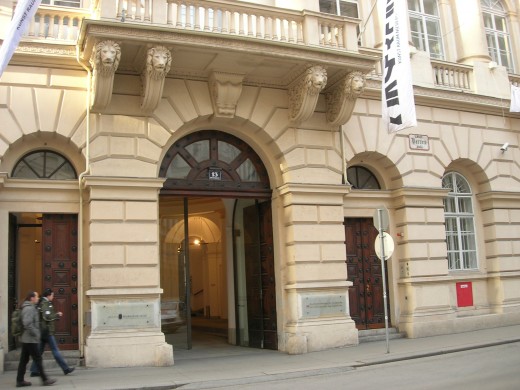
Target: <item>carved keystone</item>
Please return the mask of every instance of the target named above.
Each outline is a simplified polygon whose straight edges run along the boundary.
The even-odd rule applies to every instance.
[[[172,57],[171,53],[165,46],[157,46],[149,49],[147,53],[145,66],[141,75],[142,83],[142,93],[141,108],[145,114],[151,114],[157,107],[162,97],[165,78],[171,67]]]
[[[244,75],[219,72],[214,72],[210,75],[209,82],[209,87],[215,117],[225,117],[230,118],[234,117],[238,100],[242,91],[242,84],[244,77]]]
[[[110,102],[112,94],[114,75],[119,65],[121,54],[120,46],[115,41],[108,40],[97,43],[90,59],[90,63],[93,69],[92,75],[91,94],[91,108],[95,110],[101,110],[107,107]]]
[[[348,122],[351,117],[356,101],[363,91],[366,83],[366,77],[362,72],[354,71],[349,73],[334,86],[330,92],[326,94],[326,100],[327,112],[326,116],[327,122],[333,126],[340,126]]]
[[[307,69],[305,73],[298,77],[289,87],[289,117],[290,121],[297,124],[305,121],[310,118],[314,111],[321,91],[325,88],[327,81],[327,74],[324,67],[317,65]]]

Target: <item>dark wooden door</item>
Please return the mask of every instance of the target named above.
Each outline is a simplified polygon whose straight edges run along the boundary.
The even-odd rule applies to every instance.
[[[249,345],[253,347],[277,350],[277,324],[273,245],[272,221],[271,204],[267,202],[257,203],[244,209],[244,224],[245,230],[244,234],[246,266],[246,282],[248,315]]]
[[[63,313],[63,317],[56,322],[56,329],[55,338],[61,350],[73,350],[78,349],[78,267],[77,256],[78,252],[77,215],[63,214],[44,214],[42,222],[43,288],[51,288],[54,292],[54,308]]]
[[[381,265],[381,260],[375,255],[374,242],[378,232],[374,226],[372,218],[346,218],[345,223],[345,229],[347,260],[347,280],[353,282],[353,286],[349,290],[349,302],[351,318],[355,321],[357,328],[361,330],[369,329],[384,328],[385,324],[384,313],[383,284]]]

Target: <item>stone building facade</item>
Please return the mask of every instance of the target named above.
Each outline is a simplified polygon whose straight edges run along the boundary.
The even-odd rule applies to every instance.
[[[16,348],[9,334],[10,312],[29,289],[52,287],[65,315],[57,337],[63,349],[78,350],[88,367],[174,365],[175,349],[191,346],[193,328],[199,318],[224,321],[230,344],[276,349],[295,354],[357,344],[359,331],[385,327],[383,279],[386,286],[389,325],[412,338],[520,323],[520,114],[509,112],[511,88],[520,82],[519,0],[418,0],[408,3],[417,127],[389,134],[381,119],[381,55],[384,8],[393,1],[380,1],[374,11],[369,1],[275,0],[251,1],[81,0],[66,1],[44,0],[0,82],[0,356]],[[396,244],[384,275],[373,245],[377,232],[371,219],[378,208],[388,210],[388,232]],[[2,35],[13,13],[13,1],[1,0],[0,23]]]

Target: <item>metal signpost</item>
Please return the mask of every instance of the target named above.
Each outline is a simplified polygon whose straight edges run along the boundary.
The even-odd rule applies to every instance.
[[[386,208],[382,207],[377,209],[374,215],[374,226],[378,229],[379,233],[375,241],[375,248],[376,254],[381,261],[383,285],[384,314],[385,320],[385,327],[386,339],[387,353],[390,353],[389,346],[388,318],[387,305],[387,300],[385,270],[385,262],[387,258],[391,257],[394,249],[394,243],[392,237],[383,231],[388,228],[388,212]]]

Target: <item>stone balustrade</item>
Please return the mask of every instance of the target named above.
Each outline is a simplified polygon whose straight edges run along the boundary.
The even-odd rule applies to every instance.
[[[75,8],[63,7],[40,5],[24,36],[31,38],[50,40],[69,41],[76,41],[79,31],[82,19],[90,16],[89,10]]]
[[[470,76],[473,69],[472,66],[452,63],[445,62],[431,59],[434,82],[435,86],[440,86],[458,90],[470,91],[472,88],[470,82]]]

